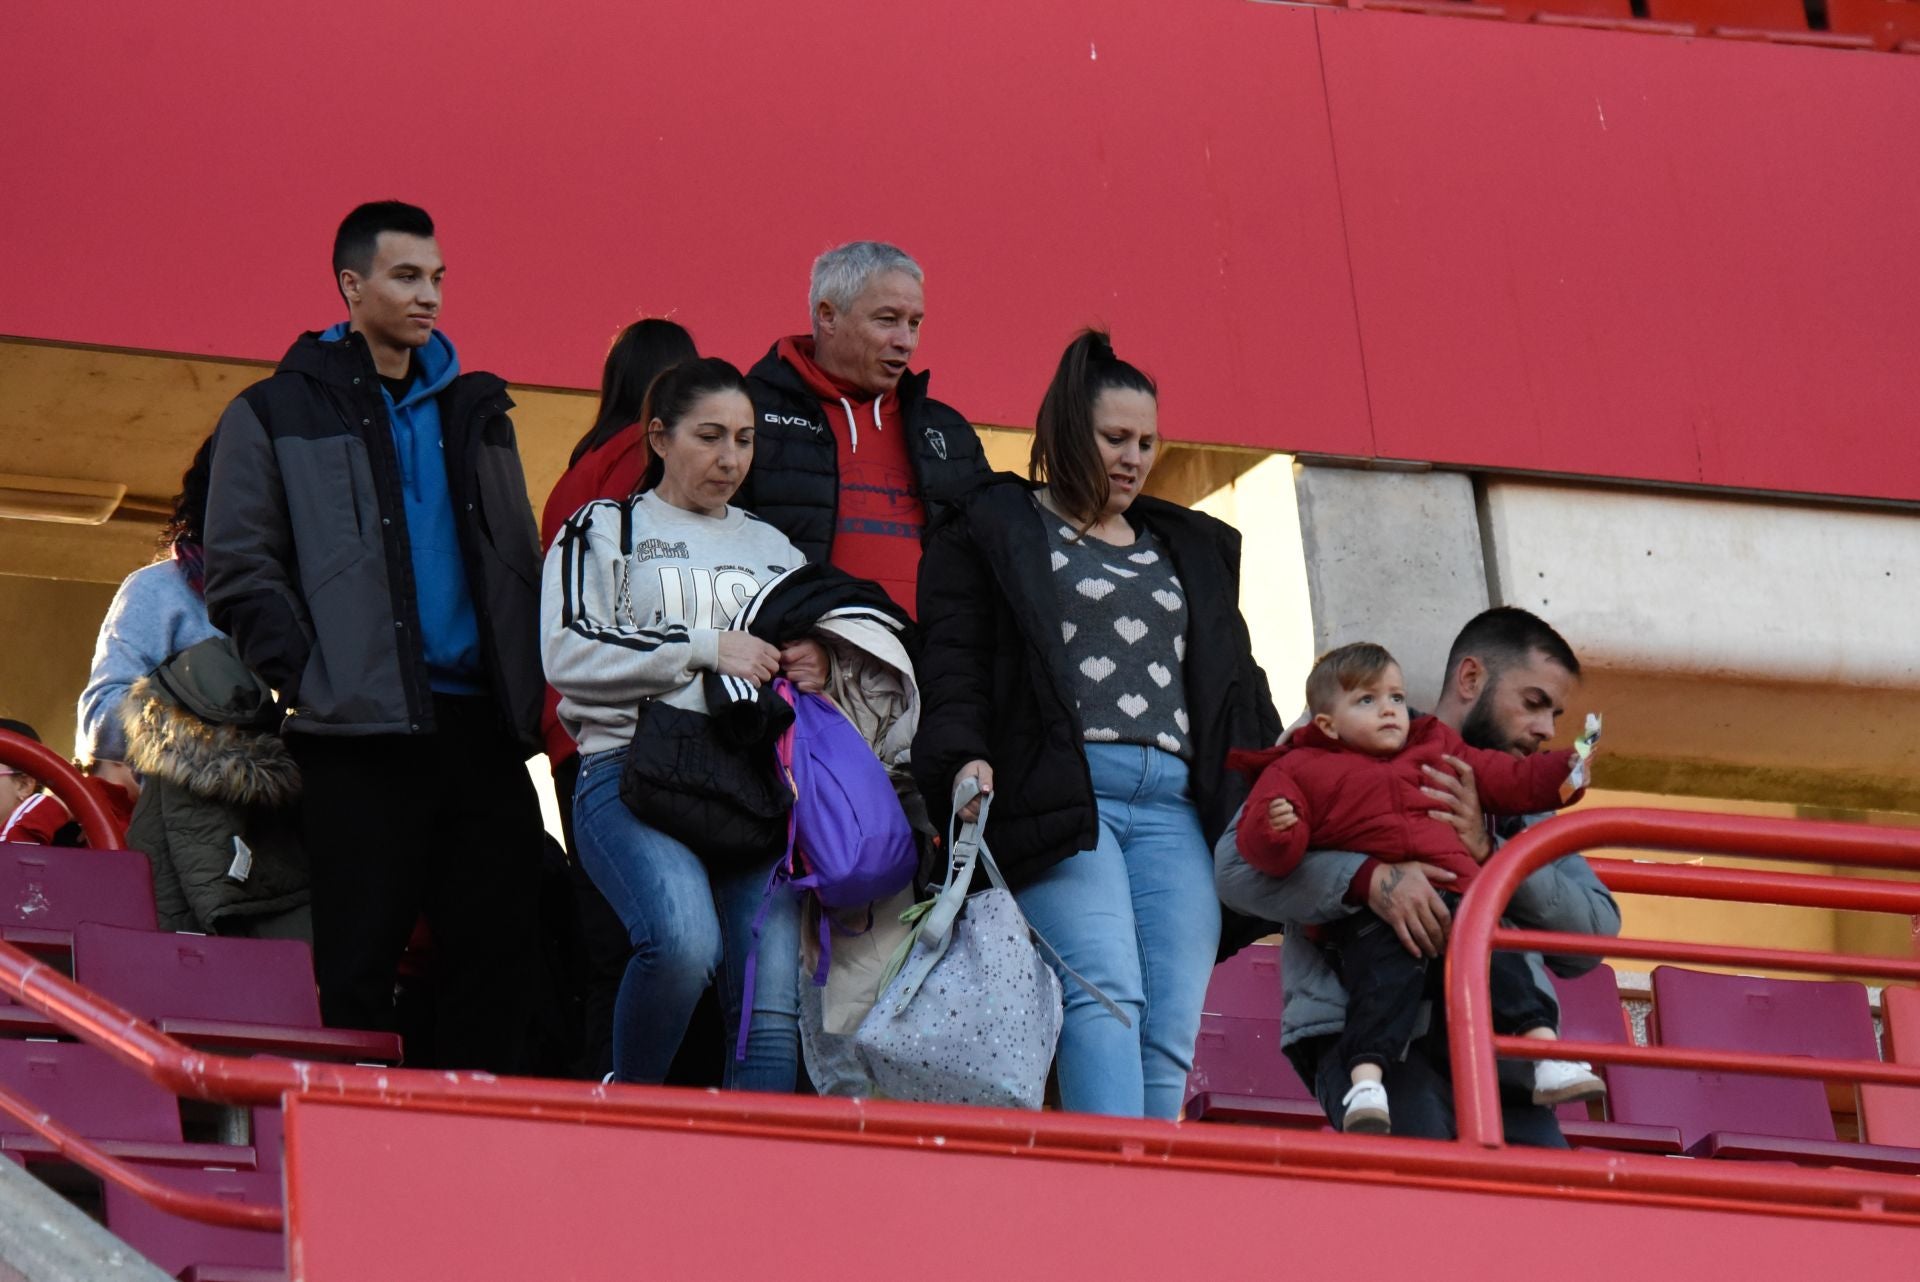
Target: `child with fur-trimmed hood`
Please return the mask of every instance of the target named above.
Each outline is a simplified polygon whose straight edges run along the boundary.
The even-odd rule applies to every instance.
[[[298,832],[299,768],[273,730],[278,711],[270,688],[241,662],[229,639],[216,636],[185,649],[133,684],[120,710],[128,741],[128,764],[146,778],[127,833],[128,845],[150,857],[160,926],[168,930],[263,937],[312,939],[308,863]]]

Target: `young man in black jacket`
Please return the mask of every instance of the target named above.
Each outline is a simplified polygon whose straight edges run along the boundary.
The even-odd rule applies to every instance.
[[[778,527],[810,558],[880,583],[904,611],[914,612],[922,532],[933,509],[965,492],[988,468],[978,436],[962,414],[927,395],[928,374],[908,372],[925,312],[923,270],[908,254],[887,243],[866,241],[843,244],[816,259],[810,282],[811,333],[780,339],[750,371],[748,383],[756,414],[756,459],[734,502]],[[814,688],[813,667],[825,664],[816,644],[802,643],[782,649],[790,673],[803,688]]]
[[[284,733],[303,773],[302,830],[312,863],[315,965],[329,1025],[392,1029],[396,968],[420,914],[427,916],[437,957],[438,1013],[430,1048],[410,1047],[409,1061],[511,1072],[521,1066],[526,1029],[532,890],[542,826],[524,759],[536,747],[542,680],[538,654],[539,543],[508,410],[506,383],[490,373],[462,373],[452,344],[438,331],[443,263],[428,214],[401,202],[375,202],[349,213],[336,238],[332,264],[349,320],[297,339],[274,375],[240,393],[218,425],[206,541],[206,597],[212,623],[232,636],[247,664],[274,685],[287,712]]]

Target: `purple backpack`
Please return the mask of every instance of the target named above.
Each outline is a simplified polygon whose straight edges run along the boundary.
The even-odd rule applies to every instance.
[[[775,868],[752,928],[754,943],[745,964],[744,991],[748,996],[738,1032],[736,1059],[744,1059],[756,979],[758,942],[768,909],[784,883],[813,893],[826,910],[859,908],[894,895],[911,881],[918,865],[918,846],[888,773],[862,734],[832,702],[818,695],[800,692],[784,679],[776,679],[773,689],[795,708],[795,720],[776,742],[777,761],[795,791],[786,854]],[[825,985],[831,953],[831,920],[823,911],[820,920],[820,960],[814,983]]]
[[[825,908],[838,910],[860,907],[891,896],[908,884],[917,868],[918,848],[890,776],[860,732],[834,704],[819,695],[799,692],[782,679],[774,688],[795,707],[795,721],[777,742],[778,757],[795,789],[790,848],[784,864],[793,886],[811,890]]]

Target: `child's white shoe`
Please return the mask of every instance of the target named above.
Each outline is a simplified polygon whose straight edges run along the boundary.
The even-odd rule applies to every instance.
[[[1551,1106],[1600,1098],[1606,1094],[1606,1086],[1587,1062],[1544,1060],[1536,1063],[1532,1099],[1536,1105]]]
[[[1343,1098],[1344,1109],[1341,1130],[1348,1133],[1389,1134],[1391,1129],[1387,1094],[1382,1083],[1374,1081],[1363,1081],[1353,1085]]]

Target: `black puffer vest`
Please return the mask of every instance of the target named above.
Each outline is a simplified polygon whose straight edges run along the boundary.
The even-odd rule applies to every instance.
[[[759,516],[781,530],[814,563],[829,561],[838,520],[840,492],[839,438],[815,394],[779,354],[777,343],[747,376],[756,419],[754,464],[732,503]],[[904,375],[897,389],[917,485],[926,508],[929,528],[939,512],[989,472],[975,429],[953,408],[926,395],[930,374],[924,371]]]

